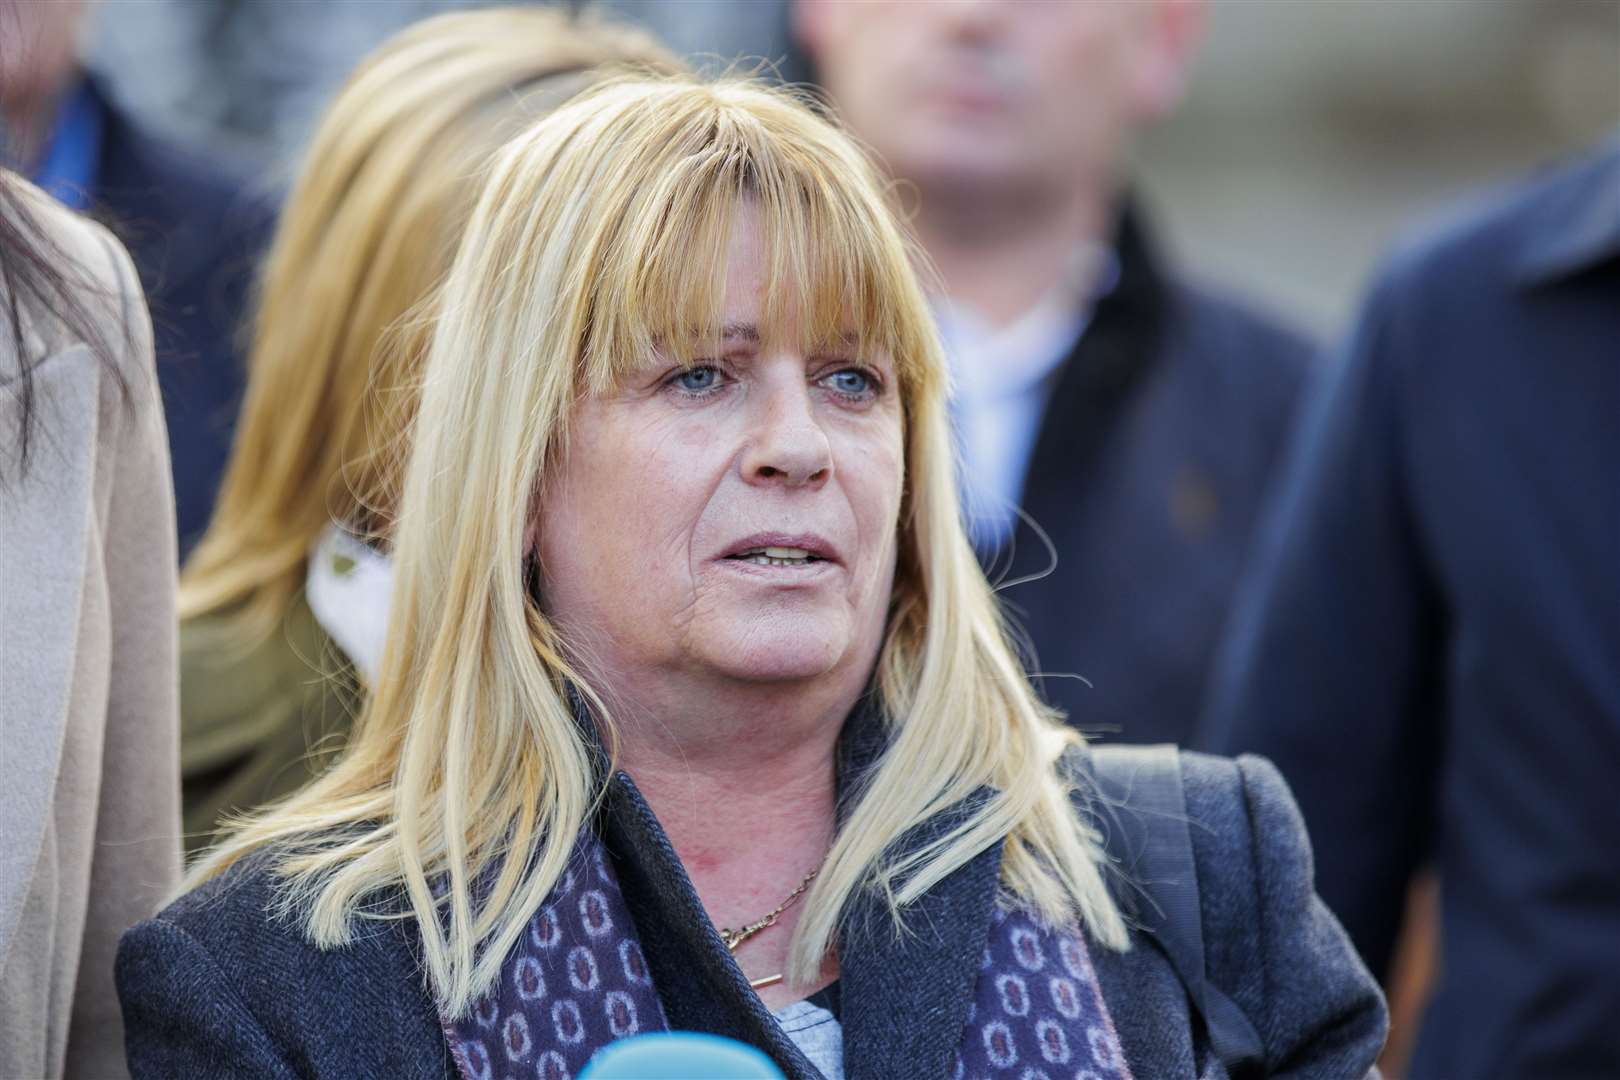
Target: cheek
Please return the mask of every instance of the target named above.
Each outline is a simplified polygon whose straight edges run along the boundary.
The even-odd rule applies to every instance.
[[[1139,46],[1123,21],[1106,25],[1085,27],[1064,36],[1035,44],[1042,77],[1049,91],[1048,99],[1060,104],[1057,109],[1072,122],[1076,119],[1075,109],[1062,110],[1061,105],[1077,100],[1094,100],[1104,113],[1120,109],[1130,66],[1138,56]]]
[[[587,421],[576,425],[576,441],[558,474],[539,523],[540,551],[554,613],[565,619],[586,619],[618,630],[618,610],[657,610],[679,602],[689,589],[691,523],[702,510],[706,489],[703,478],[702,432],[663,431],[643,426],[607,423],[587,430]]]
[[[718,477],[726,467],[723,443],[709,426],[688,415],[656,409],[656,401],[586,407],[575,425],[575,443],[568,459],[550,529],[543,520],[543,557],[553,555],[545,567],[569,567],[583,579],[576,590],[559,581],[559,594],[576,593],[594,596],[595,622],[611,621],[620,633],[628,632],[624,613],[669,615],[692,600],[692,532],[708,506]]]
[[[859,116],[861,130],[891,133],[888,137],[897,137],[907,131],[907,112],[916,105],[918,96],[927,92],[933,72],[945,64],[925,41],[906,31],[903,19],[873,19],[874,26],[862,28],[854,39],[844,43],[840,75],[848,97],[840,103],[842,108]]]
[[[895,539],[904,485],[904,446],[897,419],[892,426],[863,439],[855,440],[845,450],[843,472],[846,490],[861,533],[863,546],[873,557],[874,569],[881,571],[884,564],[893,564]]]

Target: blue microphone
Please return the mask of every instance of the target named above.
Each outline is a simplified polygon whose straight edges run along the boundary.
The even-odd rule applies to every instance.
[[[578,1080],[785,1080],[784,1075],[768,1057],[757,1049],[729,1038],[692,1032],[674,1032],[642,1035],[613,1043],[594,1056],[580,1075]]]

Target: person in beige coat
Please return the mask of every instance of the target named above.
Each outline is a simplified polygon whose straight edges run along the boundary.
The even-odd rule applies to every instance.
[[[122,930],[150,913],[180,879],[174,515],[166,433],[156,387],[150,321],[129,255],[106,231],[58,206],[14,174],[0,170],[0,1077],[115,1077],[126,1075],[122,1026],[112,978],[116,942]]]

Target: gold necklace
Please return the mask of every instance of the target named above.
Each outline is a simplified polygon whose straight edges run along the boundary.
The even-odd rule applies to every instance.
[[[728,950],[734,955],[739,947],[754,936],[775,924],[783,913],[798,899],[802,896],[818,873],[818,868],[812,870],[779,905],[760,919],[736,929],[722,927],[717,930]],[[750,986],[756,990],[781,982],[784,978],[783,972],[778,974],[750,981]]]
[[[746,941],[776,923],[780,917],[806,890],[818,872],[819,868],[811,871],[791,893],[775,908],[760,919],[737,929],[719,928],[719,933],[728,950],[734,953]]]

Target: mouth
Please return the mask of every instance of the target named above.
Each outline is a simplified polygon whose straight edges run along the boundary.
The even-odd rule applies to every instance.
[[[824,560],[803,549],[784,547],[769,546],[756,548],[725,557],[730,560],[740,561],[762,566],[786,567],[809,566]]]
[[[836,553],[830,544],[822,538],[811,535],[760,535],[746,538],[738,542],[721,559],[726,561],[762,567],[807,569],[838,561]]]

